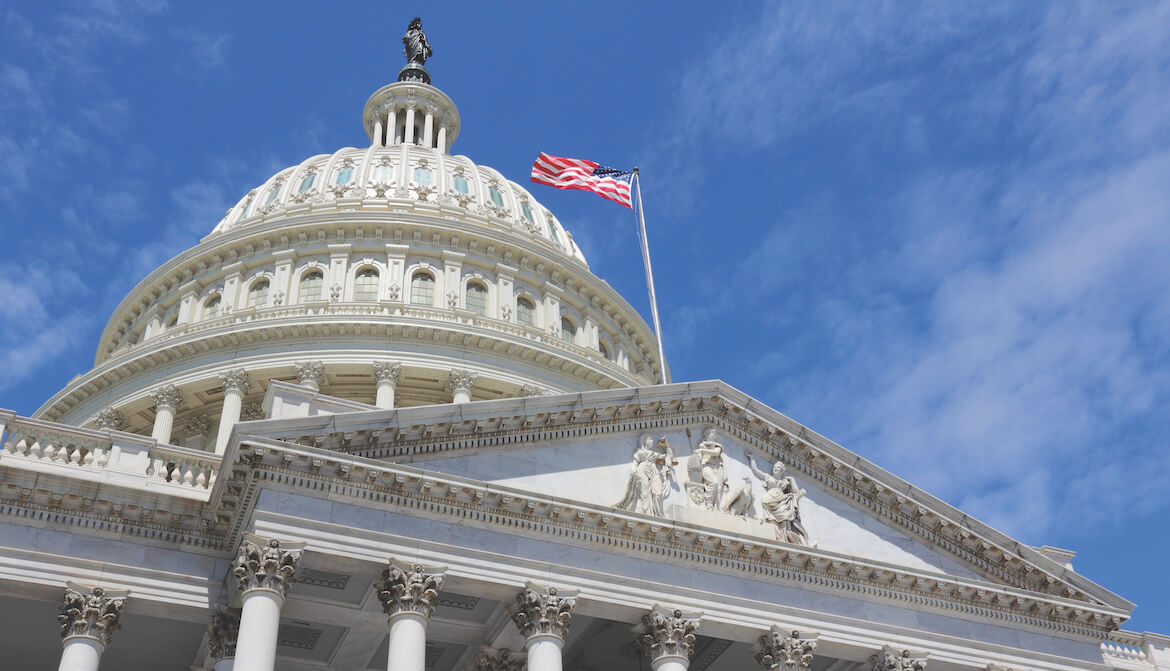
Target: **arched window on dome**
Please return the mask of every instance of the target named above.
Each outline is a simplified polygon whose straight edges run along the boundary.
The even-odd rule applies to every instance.
[[[599,345],[598,348],[601,355],[606,359],[611,359],[610,349],[607,344],[603,341],[599,341]]]
[[[531,326],[536,326],[535,305],[530,299],[520,296],[517,300],[517,308],[516,313],[518,322],[524,324]]]
[[[501,207],[504,205],[502,195],[500,191],[493,187],[489,189],[489,196],[491,200],[496,206]]]
[[[178,315],[177,313],[172,313],[166,320],[164,325],[165,329],[169,329],[173,328],[177,325]]]
[[[271,188],[268,194],[265,202],[265,206],[271,205],[275,201],[278,196],[280,191],[281,185],[278,183]]]
[[[248,211],[254,199],[255,196],[249,195],[239,209],[239,213],[238,220],[241,220],[248,216]]]
[[[435,281],[434,277],[429,272],[423,271],[417,271],[412,275],[411,284],[411,304],[434,306]]]
[[[575,344],[577,331],[575,324],[568,317],[561,317],[561,338],[567,342]]]
[[[307,302],[320,301],[322,297],[323,277],[323,273],[318,270],[312,270],[302,275],[299,285],[299,299],[302,303]]]
[[[376,268],[367,267],[358,271],[355,280],[354,301],[376,301],[378,298],[379,286],[379,273]]]
[[[353,167],[344,167],[338,170],[335,180],[335,185],[344,185],[349,183],[353,177]]]
[[[414,179],[415,183],[425,186],[430,184],[431,180],[431,171],[424,168],[416,168],[414,172]]]
[[[469,194],[469,187],[468,180],[463,175],[455,175],[453,178],[454,189],[459,193],[464,194]]]
[[[215,294],[205,300],[203,307],[203,319],[207,320],[212,319],[218,316],[220,312],[221,297],[219,294]]]
[[[267,305],[270,282],[266,279],[262,279],[253,283],[250,288],[248,298],[248,303],[249,307],[264,307]]]
[[[383,164],[375,167],[373,172],[372,181],[374,183],[383,183],[390,184],[393,180],[393,166],[388,164]]]
[[[534,216],[531,210],[527,201],[521,201],[521,206],[522,214],[525,220],[530,224],[535,224]]]
[[[487,310],[487,288],[481,283],[477,281],[469,281],[466,287],[465,305],[467,310],[481,316],[486,316]]]
[[[316,173],[309,173],[303,177],[298,188],[298,193],[305,193],[313,187],[316,177]]]

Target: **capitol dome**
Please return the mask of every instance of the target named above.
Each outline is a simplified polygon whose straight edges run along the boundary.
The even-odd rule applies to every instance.
[[[191,447],[221,450],[231,424],[222,415],[258,418],[268,380],[283,380],[357,403],[387,408],[654,384],[660,374],[653,333],[633,308],[606,283],[593,275],[570,233],[526,189],[495,170],[449,152],[460,128],[458,109],[447,95],[427,82],[407,79],[380,88],[365,103],[361,118],[370,145],[313,156],[247,191],[201,242],[150,273],[117,307],[103,331],[93,369],[77,377],[39,409],[36,416],[50,421],[143,433]]]

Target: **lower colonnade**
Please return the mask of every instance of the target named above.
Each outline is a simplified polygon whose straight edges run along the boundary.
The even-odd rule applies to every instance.
[[[210,615],[207,636],[208,659],[214,671],[274,671],[276,664],[281,611],[306,545],[247,534],[231,570],[239,590],[240,608],[217,606]],[[484,646],[472,659],[472,671],[563,671],[563,650],[579,592],[567,587],[529,582],[519,588],[510,612],[510,619],[524,642],[523,652]],[[388,621],[387,671],[425,671],[426,665],[427,629],[443,585],[446,568],[390,559],[373,587]],[[60,616],[62,647],[59,671],[97,671],[105,648],[110,644],[131,592],[68,583]],[[688,671],[704,614],[653,603],[631,628],[631,639],[648,661],[651,671]],[[814,662],[818,633],[793,630],[776,625],[761,634],[751,652],[763,671],[807,671]],[[924,671],[928,653],[913,652],[889,645],[875,651],[863,668],[867,671]]]

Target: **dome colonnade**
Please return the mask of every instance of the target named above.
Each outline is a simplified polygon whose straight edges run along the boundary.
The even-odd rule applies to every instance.
[[[259,401],[268,380],[296,382],[333,396],[385,408],[652,384],[659,374],[653,334],[633,308],[609,285],[590,273],[583,254],[556,218],[523,188],[494,170],[448,152],[459,131],[459,114],[446,94],[420,81],[400,81],[377,90],[362,111],[370,145],[317,156],[281,171],[243,197],[203,241],[151,273],[119,304],[104,330],[92,370],[74,379],[35,413],[49,421],[143,433],[191,447],[220,450],[234,420],[260,417]]]

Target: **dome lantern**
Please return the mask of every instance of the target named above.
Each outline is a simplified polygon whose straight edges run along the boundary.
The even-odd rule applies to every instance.
[[[415,17],[402,39],[407,63],[399,72],[398,81],[383,87],[370,96],[363,109],[363,124],[373,146],[387,146],[401,144],[414,144],[437,149],[447,154],[459,131],[459,113],[452,100],[441,91],[430,85],[430,76],[425,67],[425,61],[434,53],[421,27],[421,19]]]

